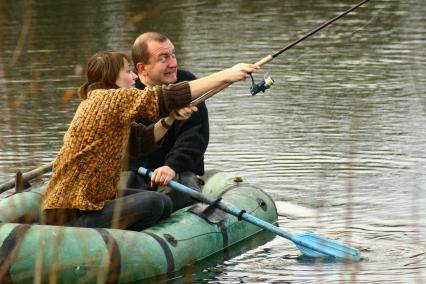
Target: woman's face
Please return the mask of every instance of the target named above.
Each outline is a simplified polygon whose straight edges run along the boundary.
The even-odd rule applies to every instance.
[[[134,87],[135,83],[135,80],[138,78],[136,74],[132,71],[130,67],[130,63],[125,59],[123,59],[124,61],[124,66],[120,71],[117,78],[116,82],[115,82],[118,87],[125,88],[129,88]]]

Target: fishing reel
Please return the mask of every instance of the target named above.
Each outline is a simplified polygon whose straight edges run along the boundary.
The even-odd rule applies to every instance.
[[[266,73],[263,80],[257,84],[256,84],[252,75],[251,73],[250,75],[252,82],[252,84],[250,88],[250,92],[253,96],[260,92],[260,91],[265,92],[267,88],[268,89],[273,85],[274,81],[271,76],[270,77],[268,73]]]

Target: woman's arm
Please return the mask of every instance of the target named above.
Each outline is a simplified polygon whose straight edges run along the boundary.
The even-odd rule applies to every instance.
[[[131,125],[130,152],[132,156],[138,157],[139,155],[148,153],[158,149],[159,145],[157,144],[164,136],[167,132],[169,127],[171,127],[175,120],[185,120],[189,118],[194,111],[198,111],[197,107],[193,106],[185,107],[172,112],[166,117],[148,126],[143,125],[145,124],[133,122]]]
[[[170,115],[168,117],[162,118],[154,124],[154,130],[153,128],[154,134],[154,139],[155,143],[156,143],[162,139],[174,122],[175,119]]]
[[[185,120],[189,118],[193,112],[199,110],[194,106],[190,106],[173,111],[166,117],[159,120],[159,121],[155,123],[154,128],[154,138],[156,143],[162,139],[167,132],[168,130],[173,124],[175,120]]]

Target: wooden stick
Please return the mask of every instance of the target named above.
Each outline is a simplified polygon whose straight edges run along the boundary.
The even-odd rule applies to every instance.
[[[23,174],[22,174],[21,178],[17,177],[19,178],[14,178],[7,182],[0,185],[0,193],[1,193],[14,187],[18,184],[15,182],[19,179],[20,181],[18,185],[18,189],[22,189],[22,184],[23,184],[31,180],[44,174],[45,173],[50,172],[52,169],[52,161],[51,163],[44,165]]]

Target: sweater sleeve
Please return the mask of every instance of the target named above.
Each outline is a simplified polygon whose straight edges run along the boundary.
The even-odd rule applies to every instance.
[[[181,108],[189,105],[191,101],[191,94],[189,85],[190,84],[186,81],[180,83],[158,86],[155,87],[159,102],[158,103],[161,117],[167,116],[172,110]]]
[[[190,104],[191,100],[191,95],[188,81],[179,83],[145,88],[142,90],[135,88],[122,88],[114,90],[114,97],[115,104],[122,114],[123,122],[134,120],[135,117],[140,116],[146,117],[152,121],[156,121],[161,117],[167,116],[172,110],[184,107]]]
[[[159,104],[158,106],[159,101],[157,93],[154,88],[146,88],[141,90],[134,88],[120,88],[114,90],[112,94],[115,107],[114,110],[119,110],[121,118],[121,122],[125,124],[129,124],[135,120],[137,116],[143,116],[148,118],[154,121],[160,118]]]

